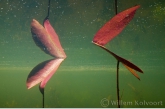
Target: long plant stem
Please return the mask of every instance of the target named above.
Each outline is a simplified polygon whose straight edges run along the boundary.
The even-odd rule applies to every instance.
[[[43,100],[42,101],[43,109],[44,107],[44,90],[43,88],[42,96]]]
[[[49,17],[50,5],[50,0],[49,1],[48,6],[48,10],[47,19]]]
[[[118,108],[120,108],[120,102],[119,89],[119,63],[121,62],[117,61],[117,97],[118,101],[117,105],[118,103]],[[117,0],[115,0],[115,13],[117,16]]]
[[[117,16],[117,0],[115,0],[115,13]]]
[[[48,11],[47,15],[44,20],[43,23],[44,25],[44,21],[48,19],[49,17],[50,5],[50,0],[48,2]],[[41,88],[40,90],[42,94],[43,98],[42,96],[43,100],[42,99],[43,103],[42,101],[43,107],[44,109],[44,88]]]
[[[121,62],[117,61],[117,95],[118,101],[117,105],[118,103],[118,108],[120,108],[120,103],[119,90],[119,63]]]
[[[50,6],[50,0],[48,2],[48,10],[47,15],[44,20],[43,22],[43,24],[45,20],[49,19]]]

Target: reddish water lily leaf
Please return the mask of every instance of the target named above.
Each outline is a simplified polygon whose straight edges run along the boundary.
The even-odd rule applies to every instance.
[[[140,78],[136,72],[135,71],[135,70],[126,65],[122,63],[134,76],[138,79],[140,80]]]
[[[48,19],[47,18],[44,22],[44,27],[47,32],[50,36],[51,39],[53,43],[56,47],[54,47],[58,49],[54,50],[59,53],[59,55],[55,57],[64,58],[66,57],[66,55],[62,47],[58,36],[55,30],[51,25]]]
[[[50,23],[48,19],[47,18],[44,22],[44,28],[37,20],[33,19],[31,23],[31,30],[32,36],[36,45],[40,47],[44,52],[54,57],[56,57],[56,59],[49,60],[41,63],[39,64],[35,67],[33,69],[30,73],[27,79],[27,80],[26,84],[28,89],[29,89],[38,84],[38,83],[42,83],[40,85],[40,89],[41,93],[43,93],[42,91],[49,80],[57,70],[60,65],[65,58],[66,58],[66,55],[60,43],[58,36],[53,28]]]
[[[109,50],[105,47],[101,45],[94,43],[95,44],[105,50],[113,56],[127,68],[136,78],[140,80],[140,77],[136,74],[135,70],[141,73],[143,73],[143,71],[138,67],[132,63],[125,59],[117,55]]]
[[[43,62],[39,64],[35,67],[34,67],[28,76],[26,84],[28,89],[29,89],[41,82],[40,87],[43,88],[44,88],[46,84],[48,81],[56,71],[64,59],[57,59],[59,58],[55,59],[49,60]]]
[[[141,5],[136,5],[138,6],[135,6],[126,10],[121,12],[115,16],[104,25],[95,35],[93,39],[93,42],[103,46],[106,44],[121,32],[132,19],[133,18],[136,11],[140,6]]]
[[[61,58],[66,58],[66,55],[62,47],[61,46],[58,36],[55,31],[47,19],[46,21],[45,19],[44,24],[44,28],[37,20],[33,19],[31,23],[31,30],[32,36],[34,40],[34,41],[36,44],[38,46],[46,53],[54,57]]]

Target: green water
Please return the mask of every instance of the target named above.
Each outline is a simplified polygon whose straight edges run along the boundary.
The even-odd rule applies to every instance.
[[[118,107],[112,103],[117,100],[116,89],[116,60],[106,52],[100,48],[92,44],[91,42],[95,34],[101,26],[114,16],[114,0],[51,0],[50,16],[49,20],[59,36],[62,45],[66,53],[67,57],[45,87],[45,107],[96,107]],[[115,53],[134,63],[144,71],[144,74],[139,74],[141,81],[137,80],[129,71],[120,64],[120,92],[121,100],[128,104],[122,104],[121,107],[165,107],[165,90],[164,86],[165,78],[165,73],[164,69],[165,63],[165,19],[165,0],[159,0],[146,1],[142,0],[118,0],[118,11],[120,12],[137,4],[142,5],[137,11],[133,19],[120,35],[119,35],[105,46]],[[33,18],[37,20],[41,23],[47,14],[47,0],[0,0],[0,71],[0,81],[1,85],[0,90],[0,107],[42,107],[42,96],[39,90],[38,85],[28,90],[26,87],[26,80],[29,73],[38,63],[51,59],[52,57],[46,54],[37,47],[33,41],[30,29],[30,23]],[[101,103],[104,99],[105,101]]]

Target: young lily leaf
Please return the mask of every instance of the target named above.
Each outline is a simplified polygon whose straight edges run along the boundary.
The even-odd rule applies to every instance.
[[[140,79],[138,75],[136,74],[134,70],[139,71],[137,72],[143,73],[143,71],[138,67],[132,63],[125,59],[117,55],[109,50],[105,47],[101,45],[94,43],[95,44],[103,49],[109,53],[113,56],[127,68],[136,78]]]
[[[136,11],[140,6],[138,5],[136,6],[135,6],[124,11],[119,13],[119,14],[116,15],[110,20],[101,28],[98,31],[95,35],[93,39],[93,42],[103,46],[106,44],[120,33],[132,19],[133,18]]]

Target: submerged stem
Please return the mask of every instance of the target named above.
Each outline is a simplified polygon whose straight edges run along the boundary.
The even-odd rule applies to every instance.
[[[43,109],[44,107],[44,88],[43,90],[43,94],[42,92],[43,98]]]
[[[49,18],[50,6],[50,0],[48,2],[48,12],[46,17],[45,18],[43,22]]]
[[[43,88],[39,86],[39,89],[42,95],[42,105],[44,109],[44,88]]]
[[[118,108],[120,108],[120,103],[119,90],[119,61],[117,61],[117,94],[118,104]],[[117,0],[115,0],[115,13],[117,16]]]
[[[118,104],[118,108],[120,108],[120,103],[119,90],[119,61],[117,61],[117,92]]]
[[[42,97],[43,101],[42,99],[43,109],[44,107],[44,88],[39,87],[40,91],[42,93]],[[44,20],[43,23],[44,25],[45,19],[46,21],[49,17],[50,5],[50,0],[48,2],[48,11],[47,15]]]
[[[117,0],[115,0],[115,13],[117,16]]]

